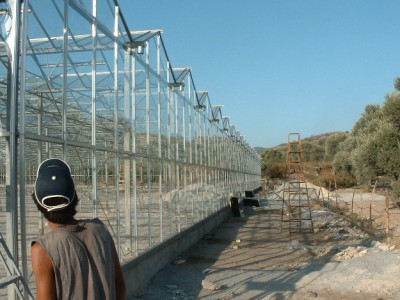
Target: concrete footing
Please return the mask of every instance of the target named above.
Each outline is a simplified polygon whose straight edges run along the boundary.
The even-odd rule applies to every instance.
[[[123,263],[122,268],[124,275],[128,298],[139,295],[146,287],[153,276],[168,263],[172,261],[180,254],[198,242],[201,238],[223,222],[231,214],[231,210],[229,208],[225,208],[220,211],[208,217],[202,221],[174,236],[160,244],[148,250],[137,257]]]

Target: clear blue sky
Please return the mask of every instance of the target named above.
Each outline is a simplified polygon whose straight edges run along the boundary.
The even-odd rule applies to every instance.
[[[368,104],[383,104],[386,95],[394,90],[393,83],[395,78],[400,76],[400,1],[396,0],[248,0],[117,0],[131,30],[164,29],[163,39],[173,67],[192,67],[196,88],[208,91],[212,104],[223,104],[222,114],[230,117],[230,122],[235,125],[251,146],[271,147],[287,141],[288,133],[299,132],[302,138],[333,131],[350,131]]]

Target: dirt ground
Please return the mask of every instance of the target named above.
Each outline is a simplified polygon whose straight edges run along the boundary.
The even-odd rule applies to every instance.
[[[357,228],[350,226],[349,218],[344,215],[334,213],[322,206],[312,205],[312,231],[305,225],[299,230],[289,229],[284,221],[285,216],[282,212],[282,202],[273,197],[275,191],[256,195],[260,200],[260,207],[245,206],[240,217],[231,217],[210,233],[186,252],[182,254],[164,268],[155,276],[142,295],[132,299],[152,300],[164,299],[328,299],[400,299],[400,253],[393,245],[379,241]],[[340,196],[342,202],[354,198],[353,193],[344,190]],[[371,194],[364,194],[363,199],[371,199]],[[379,202],[383,199],[373,199]]]

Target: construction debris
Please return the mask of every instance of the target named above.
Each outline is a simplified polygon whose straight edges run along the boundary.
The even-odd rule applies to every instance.
[[[222,288],[222,286],[205,280],[202,280],[202,285],[203,289],[214,291],[221,290]]]

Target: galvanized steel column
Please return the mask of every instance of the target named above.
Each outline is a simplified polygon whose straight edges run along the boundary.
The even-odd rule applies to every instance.
[[[117,235],[117,249],[119,257],[121,257],[121,248],[120,225],[120,204],[119,181],[120,174],[119,169],[119,157],[120,153],[119,148],[119,136],[118,125],[119,121],[118,114],[118,81],[119,67],[118,65],[119,61],[118,57],[119,51],[118,37],[119,31],[119,7],[115,5],[114,26],[114,83],[114,134],[115,164],[115,171],[114,169],[115,177],[115,182],[114,184],[115,188],[116,204],[115,204],[117,220],[116,219]]]
[[[137,100],[137,95],[136,70],[137,60],[136,58],[137,54],[136,51],[132,57],[132,114],[133,118],[132,127],[132,141],[133,163],[133,167],[132,171],[133,177],[133,198],[134,204],[133,202],[134,208],[134,229],[135,251],[135,255],[138,256],[139,254],[139,241],[138,220],[138,205],[137,200],[138,202],[137,191],[138,186],[137,183],[137,167],[136,130],[137,114],[136,116],[137,108],[136,110]]]
[[[20,230],[21,234],[21,246],[22,268],[22,272],[25,278],[28,278],[27,253],[27,249],[26,242],[27,238],[26,231],[26,183],[26,159],[25,154],[26,150],[25,145],[26,141],[25,136],[25,108],[26,100],[25,102],[26,74],[26,54],[27,34],[28,0],[21,6],[22,12],[22,23],[20,35],[21,44],[20,49],[21,71],[20,94],[19,105],[20,109],[19,128],[19,137],[20,163],[20,170],[19,168],[20,176],[20,218],[21,226]],[[24,297],[28,299],[27,291],[24,289]]]
[[[173,203],[173,181],[172,166],[173,160],[171,148],[172,148],[171,138],[172,118],[172,106],[171,104],[173,96],[173,91],[168,86],[168,100],[167,104],[168,118],[168,122],[167,129],[168,127],[167,137],[168,143],[167,141],[167,146],[168,152],[167,150],[168,162],[168,190],[167,192],[169,196],[169,217],[170,231],[170,235],[172,235],[173,215],[172,205]],[[170,72],[168,72],[167,75],[167,81],[169,84],[170,80]],[[168,70],[170,70],[170,64],[168,61]]]
[[[7,244],[11,253],[18,264],[19,257],[18,252],[18,213],[17,172],[17,157],[18,145],[17,141],[18,109],[18,78],[19,58],[20,16],[20,1],[11,1],[11,6],[12,26],[10,34],[5,45],[7,47],[8,57],[7,92],[7,106],[6,143],[5,155],[6,155],[6,214],[6,236]],[[9,299],[16,299],[16,292],[10,284],[8,287],[8,295]]]
[[[146,47],[146,56],[145,79],[146,90],[145,88],[146,95],[145,97],[146,105],[145,119],[146,125],[146,147],[147,153],[146,151],[147,159],[146,157],[147,162],[146,167],[147,183],[147,187],[148,221],[148,242],[149,248],[152,244],[152,227],[151,206],[152,202],[150,174],[151,170],[150,149],[151,145],[150,144],[150,69],[149,71],[150,66],[149,47]]]
[[[157,81],[157,89],[158,93],[157,104],[157,121],[158,143],[158,150],[159,180],[159,189],[158,193],[159,205],[160,239],[161,243],[163,240],[163,235],[164,231],[163,224],[163,202],[162,191],[163,169],[162,147],[161,138],[161,48],[160,50],[161,44],[161,37],[159,34],[157,37],[157,72],[158,76]]]
[[[175,195],[174,199],[176,199],[176,203],[177,207],[176,208],[175,215],[177,223],[177,232],[181,232],[181,227],[180,204],[180,199],[179,195],[180,191],[180,176],[179,172],[180,168],[179,145],[179,131],[178,126],[179,122],[178,101],[178,96],[175,90],[173,93],[174,104],[174,108],[175,122],[174,120],[175,130],[174,134],[175,142],[175,154],[174,163],[175,169],[174,167],[175,177]]]
[[[132,127],[133,123],[132,112],[132,103],[131,99],[132,93],[132,68],[131,64],[132,56],[132,50],[129,46],[125,51],[125,55],[124,80],[124,105],[125,121],[128,125],[127,130],[124,134],[124,152],[131,153],[132,139]],[[131,165],[132,157],[130,156],[124,155],[124,182],[125,186],[124,191],[124,214],[125,236],[124,240],[126,241],[127,246],[131,251],[133,246],[132,241],[132,221],[131,217],[132,187],[132,179]]]
[[[188,212],[187,214],[188,206],[188,200],[186,195],[187,185],[187,155],[186,150],[187,152],[186,145],[186,126],[189,124],[186,124],[185,112],[186,110],[186,98],[185,100],[183,96],[182,118],[183,141],[183,158],[181,162],[182,162],[183,166],[183,193],[182,197],[184,201],[184,209],[185,227],[189,226],[188,225]]]
[[[68,155],[67,146],[67,102],[68,80],[68,41],[69,29],[68,25],[69,19],[69,0],[64,0],[64,17],[63,40],[63,63],[62,86],[62,129],[63,151],[63,157],[65,161]]]
[[[91,82],[92,86],[91,95],[91,106],[92,108],[91,123],[92,128],[91,129],[92,162],[92,171],[91,169],[92,177],[92,200],[94,212],[94,216],[97,216],[97,203],[98,199],[97,188],[97,154],[96,150],[97,144],[97,126],[96,119],[97,105],[96,107],[97,99],[96,95],[97,71],[97,0],[93,0],[92,7],[93,11],[92,30],[93,47],[92,52],[92,78]]]

